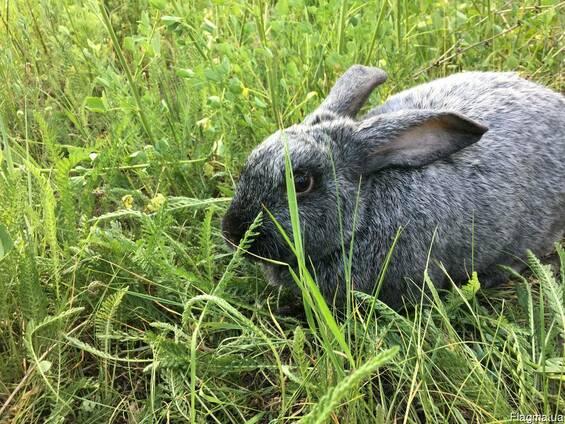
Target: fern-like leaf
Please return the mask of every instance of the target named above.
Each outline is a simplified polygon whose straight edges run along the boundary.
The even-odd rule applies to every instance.
[[[69,173],[73,166],[73,162],[70,159],[67,158],[61,159],[56,162],[54,177],[59,196],[59,200],[58,204],[61,221],[61,231],[65,237],[72,245],[76,240],[77,235],[76,226],[76,212],[74,196],[72,190],[69,180]]]
[[[114,318],[123,299],[123,298],[128,291],[128,287],[125,287],[110,295],[104,299],[96,313],[94,318],[95,322],[96,334],[98,338],[103,340],[103,349],[105,353],[109,353],[109,348],[110,336],[112,332]]]
[[[559,285],[553,273],[551,266],[542,264],[538,258],[530,251],[527,251],[528,263],[534,274],[539,281],[547,300],[549,306],[554,314],[555,321],[560,330],[562,338],[565,338],[565,305],[563,301],[563,286]]]
[[[358,387],[362,381],[366,379],[381,366],[391,361],[399,349],[396,345],[395,347],[382,352],[368,361],[357,369],[335,386],[331,388],[327,392],[314,407],[300,422],[304,424],[318,424],[325,423],[334,409],[338,406],[342,399],[354,389]]]
[[[19,300],[24,319],[29,320],[41,321],[47,314],[47,300],[45,292],[40,282],[33,250],[33,248],[28,240],[27,245],[19,260],[17,273],[19,294],[18,298]]]

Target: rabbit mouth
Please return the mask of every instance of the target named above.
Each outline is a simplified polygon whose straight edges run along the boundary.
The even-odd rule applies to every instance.
[[[253,241],[249,247],[245,252],[246,257],[255,262],[266,263],[280,262],[289,264],[290,265],[296,264],[296,259],[289,248],[283,246],[273,241],[271,237],[260,233]]]
[[[284,246],[274,243],[270,243],[267,236],[260,236],[260,238],[255,240],[253,244],[247,249],[244,252],[245,257],[253,262],[266,266],[277,268],[285,269],[289,268],[298,269],[298,260],[296,256],[289,247]],[[326,249],[322,251],[310,252],[304,251],[305,263],[309,269],[311,265],[325,262],[339,254],[341,247],[331,249]]]
[[[296,259],[289,248],[284,248],[271,237],[259,231],[250,241],[247,246],[240,246],[239,243],[240,242],[239,238],[232,237],[228,234],[224,234],[224,238],[228,247],[232,250],[240,250],[242,255],[247,259],[253,262],[267,264],[276,262],[287,263],[290,265],[296,264]]]
[[[240,245],[249,224],[238,220],[232,221],[228,214],[222,223],[222,233],[228,247],[232,250],[239,250],[243,256],[253,262],[264,264],[285,264],[295,268],[298,263],[297,259],[291,248],[287,245],[283,237],[270,231],[263,226],[259,228],[252,238],[247,242],[245,247]],[[324,249],[315,249],[311,252],[305,252],[308,259],[317,262],[334,253],[334,250],[327,247]],[[303,233],[303,238],[307,238],[307,233]]]

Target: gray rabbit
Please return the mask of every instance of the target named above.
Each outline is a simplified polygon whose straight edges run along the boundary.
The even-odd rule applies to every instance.
[[[288,234],[292,234],[285,185],[285,142],[292,163],[305,251],[312,273],[327,301],[339,303],[344,301],[347,260],[352,243],[351,282],[353,289],[373,294],[379,274],[397,231],[402,228],[378,297],[395,309],[418,299],[425,268],[438,288],[447,288],[449,280],[465,282],[473,270],[477,270],[482,286],[493,286],[507,278],[497,265],[506,265],[521,269],[526,248],[541,256],[551,251],[553,243],[563,238],[565,227],[565,97],[512,73],[468,72],[457,74],[415,87],[395,95],[359,120],[356,115],[374,88],[386,80],[386,74],[380,69],[354,65],[342,75],[320,107],[299,124],[277,132],[268,138],[251,153],[243,171],[232,203],[223,220],[224,236],[236,245],[258,213],[267,208]],[[296,259],[271,219],[266,218],[248,252],[296,266]],[[294,284],[287,267],[263,263],[267,280],[279,284]]]

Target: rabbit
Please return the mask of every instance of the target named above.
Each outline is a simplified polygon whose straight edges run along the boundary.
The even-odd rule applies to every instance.
[[[462,283],[476,270],[482,287],[491,287],[508,279],[500,264],[522,270],[526,249],[542,255],[550,252],[555,242],[563,238],[565,226],[565,96],[510,73],[486,72],[463,72],[420,85],[394,95],[359,119],[355,117],[374,89],[388,78],[386,73],[378,68],[354,65],[339,78],[322,104],[301,123],[274,133],[252,151],[244,167],[232,201],[222,221],[223,234],[230,244],[236,245],[259,212],[268,210],[248,252],[251,256],[273,259],[289,266],[260,260],[267,280],[275,284],[294,285],[288,267],[296,267],[297,260],[270,216],[274,218],[291,238],[292,232],[285,182],[285,143],[292,165],[306,262],[321,292],[329,303],[344,304],[348,265],[352,290],[374,294],[392,308],[397,309],[420,300],[425,289],[424,270],[438,289],[449,288],[451,281]],[[389,250],[391,256],[378,292],[375,287]],[[391,246],[400,228],[400,234],[392,251]]]

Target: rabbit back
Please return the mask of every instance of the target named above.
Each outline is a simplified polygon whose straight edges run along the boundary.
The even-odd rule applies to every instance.
[[[367,116],[412,109],[445,110],[459,113],[486,125],[489,129],[478,142],[442,160],[417,170],[389,170],[373,177],[374,205],[380,205],[381,222],[394,213],[395,222],[410,222],[403,241],[399,242],[398,273],[403,273],[414,265],[420,269],[425,263],[431,229],[437,230],[433,251],[437,260],[447,266],[454,279],[461,279],[471,270],[489,271],[498,264],[518,265],[527,248],[541,255],[550,251],[554,242],[563,238],[565,227],[565,97],[511,73],[468,72],[454,75],[404,91],[393,96],[382,105],[370,111]],[[398,195],[388,212],[382,210],[391,204],[390,192]],[[415,249],[424,249],[424,253],[416,254]],[[494,284],[489,279],[485,278],[486,285]],[[406,188],[398,191],[399,183]]]

